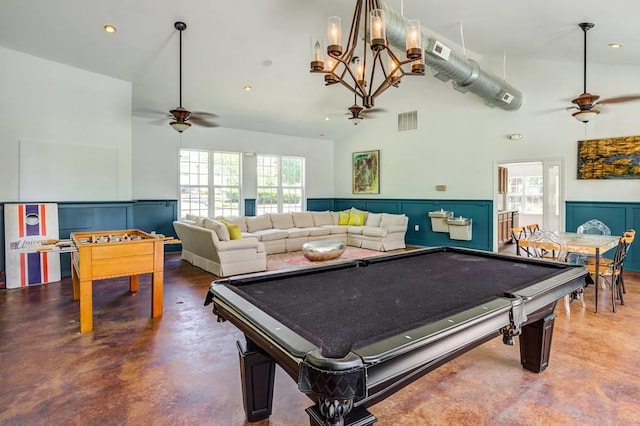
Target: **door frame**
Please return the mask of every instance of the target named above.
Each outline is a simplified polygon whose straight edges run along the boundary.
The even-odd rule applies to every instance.
[[[566,222],[565,207],[566,202],[565,195],[566,191],[565,166],[565,160],[561,157],[551,157],[537,158],[532,158],[496,161],[498,160],[493,160],[493,228],[492,239],[494,252],[498,252],[498,243],[497,239],[498,235],[498,211],[497,207],[498,203],[498,168],[508,164],[527,163],[542,163],[543,171],[543,189],[548,185],[544,180],[546,173],[546,167],[551,163],[559,165],[558,205],[559,209],[559,231],[565,231]],[[545,210],[546,204],[544,194],[543,195],[543,224],[549,219],[545,219]]]

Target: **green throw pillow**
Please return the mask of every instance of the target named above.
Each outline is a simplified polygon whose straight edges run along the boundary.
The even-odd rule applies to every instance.
[[[365,222],[366,217],[366,213],[362,213],[351,211],[348,223],[349,226],[363,226]]]
[[[349,223],[350,217],[350,213],[349,211],[345,211],[343,212],[339,212],[339,216],[338,225],[348,225]]]

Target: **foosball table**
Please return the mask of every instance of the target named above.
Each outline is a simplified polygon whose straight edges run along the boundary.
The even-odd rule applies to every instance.
[[[139,275],[148,273],[152,274],[151,318],[162,317],[163,304],[164,240],[162,235],[148,233],[134,229],[129,230],[76,232],[71,234],[71,240],[78,251],[71,252],[71,262],[73,289],[73,299],[80,302],[80,332],[85,333],[93,330],[93,304],[92,285],[94,280],[108,279],[129,276],[129,291],[133,293],[139,290]]]

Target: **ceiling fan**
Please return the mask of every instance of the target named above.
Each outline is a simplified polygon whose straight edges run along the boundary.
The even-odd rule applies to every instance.
[[[386,112],[386,109],[380,108],[369,108],[365,110],[364,107],[357,104],[357,97],[354,93],[354,104],[348,108],[349,112],[345,114],[350,116],[348,120],[352,120],[353,124],[356,125],[360,123],[365,116],[373,113],[382,112]]]
[[[589,93],[586,88],[587,54],[587,31],[596,25],[592,23],[585,22],[578,24],[584,34],[583,77],[583,93],[571,101],[575,106],[568,107],[567,110],[575,109],[579,110],[571,115],[581,122],[586,123],[597,116],[601,112],[594,107],[599,105],[625,102],[629,101],[640,100],[640,95],[634,95],[612,98],[598,101],[600,96]]]
[[[161,114],[164,118],[156,123],[165,123],[167,117],[171,120],[170,124],[172,128],[181,133],[190,128],[192,124],[204,127],[218,127],[217,124],[207,119],[217,117],[217,115],[212,113],[197,111],[193,112],[188,110],[182,106],[182,33],[187,27],[185,23],[179,21],[174,23],[174,28],[179,31],[179,106],[169,111],[169,113],[155,110],[143,109],[134,111],[139,115],[145,116]]]

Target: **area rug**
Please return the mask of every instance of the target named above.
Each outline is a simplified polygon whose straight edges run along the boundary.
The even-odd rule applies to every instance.
[[[337,259],[321,261],[310,261],[303,256],[301,251],[268,255],[267,258],[267,271],[271,271],[291,268],[314,267],[368,257],[384,255],[393,252],[384,252],[347,246],[344,253]]]

